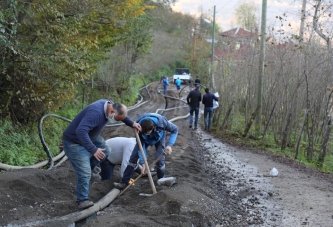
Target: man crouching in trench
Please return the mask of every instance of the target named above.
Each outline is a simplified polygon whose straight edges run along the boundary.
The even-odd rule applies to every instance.
[[[178,127],[163,116],[158,114],[152,113],[147,113],[140,115],[137,121],[141,126],[141,131],[139,132],[139,136],[144,152],[144,154],[147,158],[146,151],[146,147],[155,145],[156,151],[155,155],[155,159],[158,159],[163,154],[165,149],[167,155],[171,155],[172,151],[172,147],[175,143],[178,135]],[[138,159],[140,160],[139,163],[142,167],[141,174],[147,174],[146,166],[144,164],[144,160],[139,149],[138,142],[133,150],[128,164],[123,174],[122,181],[118,183],[114,183],[115,188],[122,190],[128,185],[131,178],[136,167]],[[165,157],[163,156],[156,164],[156,171],[158,179],[164,178],[166,169],[165,168]],[[168,145],[165,147],[166,137],[166,131],[171,133],[168,141]]]

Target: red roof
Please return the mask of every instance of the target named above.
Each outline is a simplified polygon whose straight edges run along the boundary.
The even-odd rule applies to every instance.
[[[221,36],[228,37],[251,37],[256,35],[256,34],[249,31],[245,29],[239,27],[237,28],[236,28],[220,33]]]

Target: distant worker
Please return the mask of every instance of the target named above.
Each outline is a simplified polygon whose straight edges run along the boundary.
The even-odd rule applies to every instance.
[[[209,88],[206,88],[205,90],[206,94],[204,95],[203,96],[202,102],[204,105],[204,118],[205,130],[209,130],[212,122],[213,112],[214,111],[213,106],[214,100],[217,101],[218,101],[218,97],[217,97],[213,94],[209,92]],[[208,114],[208,118],[207,120],[207,116]]]
[[[197,87],[195,86],[200,85],[200,81],[201,82],[198,76],[197,76],[194,83],[194,87]]]
[[[183,80],[179,79],[179,76],[176,81],[175,81],[177,89],[177,93],[180,93],[180,90],[182,81]]]
[[[191,78],[188,80],[189,91],[190,90],[192,90],[192,86],[193,82]]]
[[[197,129],[198,120],[199,110],[201,99],[201,92],[199,91],[200,87],[198,84],[195,89],[190,92],[187,97],[187,102],[190,107],[190,126],[188,127],[192,128],[193,124],[193,112],[195,112],[194,129]]]
[[[165,96],[169,83],[168,78],[165,76],[164,75],[163,84],[164,91],[163,93]]]

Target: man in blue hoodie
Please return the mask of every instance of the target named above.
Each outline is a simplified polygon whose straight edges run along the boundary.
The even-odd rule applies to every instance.
[[[158,114],[152,113],[146,113],[139,116],[137,121],[141,126],[142,130],[139,132],[139,136],[144,152],[145,157],[147,157],[146,150],[148,146],[155,146],[156,150],[155,159],[158,159],[163,153],[165,149],[167,155],[171,155],[172,151],[172,147],[176,141],[178,134],[178,127],[163,116]],[[130,158],[129,163],[126,168],[124,174],[120,183],[114,183],[115,188],[122,190],[128,185],[130,180],[137,165],[137,161],[139,160],[139,164],[142,165],[141,173],[146,174],[147,172],[143,157],[142,158],[138,143],[135,147]],[[163,156],[156,164],[156,172],[158,179],[165,177],[165,157]],[[166,139],[166,132],[171,132],[170,136],[166,146],[165,147]]]
[[[169,83],[168,79],[165,75],[164,77],[163,82],[163,90],[164,88],[163,94],[166,95],[166,93]]]
[[[182,80],[178,77],[176,81],[175,80],[177,91],[177,93],[180,93],[180,91]]]
[[[138,123],[134,123],[127,115],[127,108],[125,105],[118,103],[113,103],[112,101],[105,99],[101,99],[87,106],[76,116],[63,133],[63,144],[65,153],[77,174],[76,193],[76,202],[79,209],[84,209],[92,206],[95,204],[88,199],[89,193],[89,187],[92,171],[99,163],[103,170],[103,161],[107,158],[110,153],[110,149],[106,144],[104,140],[100,135],[105,126],[108,122],[113,123],[117,121],[122,121],[129,126],[141,131],[141,127]]]

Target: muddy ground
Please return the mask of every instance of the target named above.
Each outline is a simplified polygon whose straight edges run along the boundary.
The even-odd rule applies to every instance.
[[[199,128],[198,130],[189,129],[189,117],[181,118],[189,113],[186,105],[178,96],[173,85],[169,87],[167,96],[176,98],[164,98],[159,92],[159,83],[154,83],[141,91],[145,103],[135,108],[130,108],[129,115],[133,120],[143,112],[158,112],[169,119],[180,118],[173,122],[179,126],[179,135],[172,154],[166,158],[166,174],[177,178],[177,184],[170,187],[156,185],[157,193],[150,197],[142,197],[139,193],[152,193],[148,178],[142,178],[122,195],[116,198],[109,206],[95,214],[92,218],[75,223],[67,222],[57,222],[47,225],[39,224],[38,226],[156,226],[183,226],[187,227],[210,226],[268,226],[295,227],[299,226],[328,227],[333,226],[333,179],[332,175],[320,172],[280,156],[263,151],[250,150],[245,147],[239,147],[230,140],[219,138]],[[0,226],[35,226],[45,220],[63,216],[77,211],[75,204],[75,189],[76,175],[69,162],[65,161],[62,165],[51,170],[37,169],[28,169],[0,172]],[[96,203],[113,188],[113,181],[120,181],[118,167],[112,181],[91,181],[90,199]],[[126,126],[106,127],[103,133],[105,139],[117,136],[134,137],[133,130]],[[269,173],[274,166],[279,172],[278,176],[272,178]],[[152,162],[154,149],[149,149],[149,163]],[[188,88],[182,91],[182,100],[187,96]],[[202,124],[202,112],[200,120]]]

